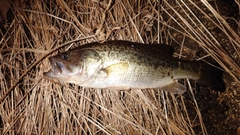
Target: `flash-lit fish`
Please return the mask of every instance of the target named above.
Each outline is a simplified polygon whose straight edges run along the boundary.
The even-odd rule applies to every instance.
[[[45,72],[44,75],[52,78],[57,79],[61,82],[65,82],[77,84],[81,86],[91,88],[114,89],[136,89],[157,88],[177,94],[183,94],[186,90],[186,86],[176,82],[177,79],[187,78],[199,81],[208,85],[215,90],[220,91],[225,91],[225,85],[222,79],[222,71],[205,63],[197,61],[188,61],[182,60],[172,57],[174,49],[171,46],[159,44],[144,44],[125,41],[109,41],[104,43],[92,43],[83,45],[74,49],[70,50],[49,58],[52,68],[49,72]]]

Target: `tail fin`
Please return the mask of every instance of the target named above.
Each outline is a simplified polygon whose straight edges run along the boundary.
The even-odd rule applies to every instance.
[[[226,88],[225,89],[225,84],[223,80],[223,72],[225,72],[219,69],[209,65],[205,63],[201,63],[200,70],[200,79],[197,81],[200,83],[206,84],[207,85],[213,89],[213,90],[217,91],[224,92]]]

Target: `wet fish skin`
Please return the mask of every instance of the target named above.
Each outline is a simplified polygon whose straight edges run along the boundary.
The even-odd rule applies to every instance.
[[[65,82],[77,84],[81,86],[90,88],[117,89],[135,89],[158,88],[177,94],[183,94],[187,88],[174,80],[185,78],[193,79],[208,85],[218,91],[225,91],[225,85],[222,79],[223,71],[198,61],[186,61],[172,57],[174,50],[171,46],[160,44],[144,44],[117,40],[119,41],[110,41],[102,43],[92,43],[83,45],[68,51],[64,52],[52,57],[49,59],[52,65],[52,70],[43,74],[51,78],[57,79],[61,82]]]

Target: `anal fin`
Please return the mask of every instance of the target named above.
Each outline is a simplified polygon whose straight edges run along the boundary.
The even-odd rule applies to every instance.
[[[174,81],[169,84],[161,88],[162,90],[170,92],[174,94],[182,94],[187,90],[186,86],[183,85],[175,81]]]

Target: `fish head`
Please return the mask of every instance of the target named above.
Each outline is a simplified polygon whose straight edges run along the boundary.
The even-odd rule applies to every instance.
[[[62,82],[67,82],[69,76],[78,75],[76,74],[81,74],[82,72],[83,63],[82,60],[78,59],[76,53],[72,52],[64,52],[54,56],[50,57],[49,60],[52,67],[50,71],[44,73],[44,76],[48,76],[46,77],[57,79]]]
[[[61,53],[55,56],[50,57],[49,60],[51,64],[52,67],[50,71],[44,73],[44,76],[55,79],[59,80],[61,82],[66,82],[78,84],[80,85],[84,83],[93,76],[93,75],[100,66],[101,65],[101,61],[99,56],[96,51],[86,50],[78,50],[74,51],[69,51]]]

